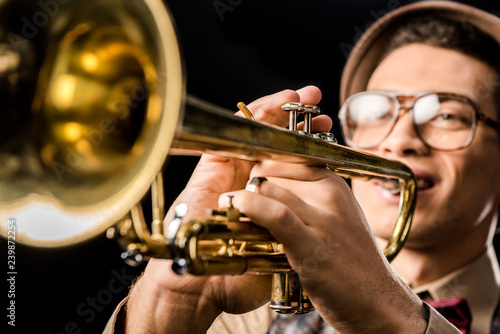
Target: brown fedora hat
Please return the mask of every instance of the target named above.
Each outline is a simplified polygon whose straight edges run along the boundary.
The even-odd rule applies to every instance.
[[[345,66],[341,80],[340,99],[341,104],[352,94],[365,90],[368,80],[383,56],[391,35],[401,24],[414,17],[432,14],[438,14],[449,19],[466,22],[470,23],[492,37],[500,44],[500,18],[489,13],[470,6],[450,1],[424,1],[404,6],[392,11],[375,22],[361,37],[352,50]]]

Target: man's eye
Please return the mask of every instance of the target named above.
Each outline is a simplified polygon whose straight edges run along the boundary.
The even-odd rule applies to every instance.
[[[464,117],[462,113],[456,112],[452,112],[445,111],[441,112],[431,119],[429,123],[436,127],[445,127],[451,129],[457,129],[465,127],[470,125],[470,120],[468,117]]]
[[[459,120],[459,117],[457,115],[448,113],[444,113],[437,116],[437,117],[443,120]]]

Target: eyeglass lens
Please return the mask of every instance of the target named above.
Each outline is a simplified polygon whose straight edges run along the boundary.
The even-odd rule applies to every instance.
[[[447,150],[457,149],[466,146],[471,140],[475,125],[475,111],[473,106],[466,101],[455,96],[443,94],[428,94],[413,99],[413,105],[403,105],[410,110],[411,115],[415,130],[420,137],[427,145],[436,149]],[[353,96],[347,101],[342,111],[344,135],[350,143],[362,148],[368,148],[377,146],[388,136],[397,120],[401,108],[399,101],[396,97],[374,92],[365,92]]]

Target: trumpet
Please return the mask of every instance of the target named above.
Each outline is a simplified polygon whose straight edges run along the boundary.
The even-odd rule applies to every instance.
[[[5,162],[0,171],[0,234],[8,239],[10,224],[16,224],[18,242],[40,247],[61,247],[82,242],[105,232],[111,237],[117,237],[124,248],[122,258],[130,263],[139,263],[153,257],[173,259],[173,268],[178,274],[188,273],[200,275],[227,274],[273,274],[272,308],[281,313],[307,313],[314,309],[296,274],[288,263],[282,246],[266,230],[255,225],[232,205],[210,211],[212,218],[184,221],[188,208],[182,204],[175,208],[175,217],[164,232],[164,201],[162,167],[168,155],[206,153],[253,161],[270,160],[325,167],[344,177],[391,180],[399,184],[401,197],[393,234],[384,250],[386,257],[391,261],[403,246],[409,231],[415,205],[415,179],[411,170],[401,163],[385,159],[336,144],[330,134],[313,134],[310,129],[311,117],[319,112],[318,107],[288,104],[283,108],[290,113],[289,129],[280,129],[235,116],[229,111],[186,94],[182,59],[174,24],[169,12],[159,0],[128,1],[124,0],[76,0],[48,8],[37,7],[33,1],[5,0],[0,3],[0,45],[6,66],[0,68],[0,87],[11,87],[0,92],[6,101],[20,101],[5,106],[8,110],[0,114],[0,124],[15,124],[15,131],[1,131],[0,159]],[[153,208],[151,229],[145,219],[140,202],[151,186]],[[304,131],[296,131],[298,114],[305,116]],[[29,120],[20,123],[21,115]]]
[[[403,246],[408,234],[415,205],[415,181],[412,171],[403,164],[338,145],[330,133],[312,134],[310,128],[312,115],[319,113],[319,107],[290,103],[283,105],[282,109],[290,113],[289,129],[297,128],[297,116],[304,114],[304,131],[292,131],[273,127],[234,116],[218,107],[188,95],[186,99],[186,114],[181,127],[181,131],[177,132],[171,147],[170,153],[202,152],[252,161],[271,160],[325,167],[346,178],[381,179],[387,182],[398,182],[400,189],[400,208],[392,235],[383,252],[391,262]],[[308,313],[314,310],[306,292],[302,289],[299,278],[288,263],[282,246],[264,229],[254,224],[230,203],[227,207],[209,210],[212,219],[200,218],[183,221],[189,207],[182,203],[175,207],[175,217],[170,221],[164,236],[162,220],[154,217],[151,235],[147,229],[140,205],[136,206],[126,218],[107,232],[110,237],[118,235],[118,230],[125,251],[121,257],[130,263],[140,263],[149,257],[174,259],[173,270],[179,274],[211,275],[272,274],[272,295],[270,307],[280,313]],[[153,214],[164,211],[161,202],[162,177],[159,173],[152,189]]]

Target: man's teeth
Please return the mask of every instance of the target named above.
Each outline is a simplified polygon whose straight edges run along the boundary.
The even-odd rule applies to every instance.
[[[398,182],[394,180],[395,181],[389,180],[391,181],[381,182],[379,185],[386,191],[390,193],[395,195],[400,193],[400,186]],[[416,182],[417,188],[418,190],[422,190],[430,188],[433,184],[427,180],[425,179],[417,179]]]
[[[388,181],[380,183],[380,186],[386,191],[392,194],[399,194],[400,192],[400,186],[398,181],[392,180],[390,181]]]
[[[423,179],[417,179],[416,186],[417,184],[417,189],[421,190],[429,188],[432,186],[432,183],[427,180]]]

